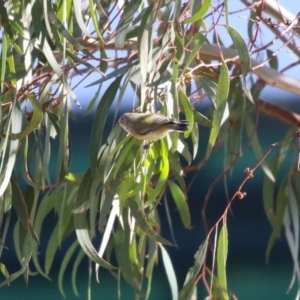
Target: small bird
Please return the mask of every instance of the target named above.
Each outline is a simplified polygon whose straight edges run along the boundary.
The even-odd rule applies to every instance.
[[[167,117],[162,115],[149,113],[124,113],[120,118],[118,122],[120,126],[137,139],[142,140],[156,141],[164,137],[168,132],[173,131],[178,131],[183,132],[188,130],[189,122],[185,120],[183,121],[178,121]]]

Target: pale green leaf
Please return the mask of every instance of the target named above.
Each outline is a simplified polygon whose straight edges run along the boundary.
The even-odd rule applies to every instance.
[[[122,79],[122,76],[120,76],[114,80],[110,86],[109,86],[101,99],[99,104],[96,110],[92,127],[91,137],[90,152],[90,162],[91,172],[94,176],[96,175],[98,156],[99,147],[101,143],[103,137],[103,133],[105,126],[107,116],[110,108],[114,100]]]
[[[179,92],[179,100],[181,105],[182,105],[184,113],[186,117],[186,118],[189,122],[189,126],[188,130],[184,133],[184,136],[185,138],[189,136],[193,128],[194,120],[194,114],[193,112],[194,110],[191,104],[189,99],[182,89],[180,89]]]
[[[76,278],[79,266],[82,261],[82,260],[85,256],[85,253],[83,251],[79,251],[79,252],[73,264],[72,273],[72,288],[74,292],[74,294],[78,297],[80,296],[78,292],[76,282]]]
[[[125,5],[124,9],[117,27],[115,39],[115,45],[117,49],[119,48],[123,48],[124,46],[125,41],[127,32],[131,23],[135,13],[137,12],[139,7],[142,1],[138,0],[140,1],[135,1],[127,2]]]
[[[189,208],[187,203],[185,194],[183,192],[178,185],[171,181],[168,181],[168,184],[173,198],[180,215],[182,221],[184,226],[188,229],[192,228],[191,227],[191,218]]]
[[[154,240],[163,244],[167,245],[172,246],[173,244],[159,235],[147,222],[144,214],[140,209],[137,204],[134,200],[130,198],[128,202],[131,210],[131,214],[132,214],[136,221],[136,223],[144,233]]]
[[[227,228],[226,224],[223,224],[219,234],[217,250],[217,254],[218,280],[222,291],[223,299],[225,300],[229,300],[229,297],[227,289],[226,265],[228,250],[228,235]]]
[[[36,99],[34,95],[28,95],[29,100],[30,99],[32,106],[33,112],[32,110],[32,115],[29,122],[25,127],[20,133],[12,133],[11,136],[12,139],[21,139],[26,136],[27,136],[38,127],[42,120],[43,116],[43,112],[41,103]]]
[[[180,291],[179,296],[179,300],[183,300],[190,299],[196,287],[197,281],[197,277],[202,267],[204,261],[206,257],[207,248],[208,244],[208,236],[205,241],[200,245],[199,249],[195,254],[194,256],[195,260],[194,266],[190,268],[187,274],[183,287]]]
[[[76,239],[68,249],[66,253],[63,258],[62,262],[60,266],[58,277],[58,284],[59,290],[63,297],[66,298],[66,297],[63,286],[63,281],[66,271],[68,264],[69,264],[73,254],[78,246],[78,243]]]
[[[4,153],[2,157],[0,168],[0,183],[1,181],[0,190],[0,197],[3,195],[10,181],[13,169],[15,164],[16,156],[18,152],[19,144],[19,140],[11,140],[6,137],[6,148]],[[22,113],[19,105],[17,101],[12,107],[11,116],[11,124],[8,128],[10,134],[14,134],[20,132],[22,124]]]
[[[187,24],[195,22],[200,20],[206,14],[210,7],[212,1],[210,0],[205,0],[201,2],[201,6],[200,4],[199,6],[200,2],[199,2],[196,0],[195,0],[191,2],[192,4],[192,11],[194,14],[189,18],[183,21],[184,24]]]
[[[165,139],[162,139],[158,142],[160,142],[160,150],[162,169],[153,191],[149,196],[147,203],[152,203],[157,201],[157,197],[161,194],[165,186],[169,173],[169,165],[168,154],[168,150]]]
[[[258,160],[259,159],[263,156],[263,152],[261,148],[257,133],[257,132],[252,129],[256,127],[251,117],[246,115],[244,119],[244,122],[247,133],[250,140],[253,151]],[[272,172],[265,162],[263,161],[260,166],[261,166],[266,176],[268,176],[271,181],[275,182],[275,178]]]
[[[198,87],[203,87],[203,88],[207,94],[211,101],[215,109],[217,108],[217,98],[216,100],[217,95],[218,85],[214,82],[209,79],[210,78],[204,77],[200,77],[200,78],[195,80],[196,83]]]
[[[164,265],[165,272],[166,272],[169,283],[171,290],[172,298],[173,300],[177,300],[178,298],[178,286],[175,272],[173,266],[172,262],[169,255],[164,247],[160,244],[159,245],[161,250],[163,263]]]
[[[209,140],[205,157],[208,159],[214,146],[218,136],[221,127],[223,122],[224,122],[224,116],[226,112],[226,108],[227,100],[229,89],[229,74],[227,66],[225,62],[223,62],[221,66],[220,74],[219,76],[217,93],[216,98],[216,104],[217,106],[213,113],[212,126],[210,133]]]
[[[231,37],[235,47],[238,53],[243,76],[243,89],[246,95],[251,102],[254,103],[253,98],[251,94],[251,92],[247,85],[246,78],[247,75],[251,68],[251,61],[249,52],[248,47],[242,35],[235,29],[227,25],[226,28]]]

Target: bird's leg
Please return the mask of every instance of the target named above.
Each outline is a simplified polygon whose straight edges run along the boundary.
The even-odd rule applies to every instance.
[[[148,150],[150,145],[154,142],[152,141],[147,143],[142,147],[146,150]]]

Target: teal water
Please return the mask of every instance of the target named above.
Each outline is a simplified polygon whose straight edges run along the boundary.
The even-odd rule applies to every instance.
[[[254,262],[245,261],[241,261],[228,267],[228,286],[238,299],[243,300],[255,300],[259,299],[266,300],[288,300],[295,299],[295,288],[290,293],[286,294],[291,278],[292,266],[290,263],[270,264],[258,264]],[[55,300],[64,299],[58,289],[57,281],[54,273],[52,282],[40,277],[31,277],[27,288],[22,277],[15,281],[9,286],[5,287],[0,290],[0,295],[1,299],[11,300],[20,299],[32,299]],[[118,299],[117,282],[107,271],[100,271],[100,284],[96,283],[95,278],[92,278],[92,299]],[[169,287],[164,271],[161,269],[156,271],[153,281],[152,290],[150,300],[171,300],[171,295]],[[70,275],[67,274],[64,281],[64,289],[68,299],[88,299],[87,293],[87,287],[88,283],[86,270],[77,278],[77,285],[80,296],[76,297],[73,292],[70,282]],[[133,290],[123,282],[121,289],[121,300],[135,300]],[[206,295],[202,282],[199,286],[198,299],[204,299]]]
[[[277,243],[273,252],[270,264],[265,263],[264,256],[271,230],[264,212],[261,197],[262,173],[260,169],[253,179],[246,184],[244,189],[247,193],[247,197],[242,201],[236,201],[233,205],[233,213],[228,219],[229,245],[228,274],[228,288],[233,292],[237,299],[244,300],[288,300],[295,299],[296,292],[294,288],[290,293],[286,294],[292,275],[293,267],[284,237]],[[220,149],[214,153],[213,157],[198,175],[189,195],[189,203],[191,210],[193,229],[188,231],[183,228],[174,203],[170,199],[170,209],[172,213],[175,234],[179,249],[169,249],[180,285],[184,280],[186,272],[193,263],[193,256],[205,237],[201,217],[201,210],[206,189],[220,172],[223,162],[221,158],[224,150]],[[57,274],[54,270],[50,281],[40,276],[30,277],[28,287],[22,277],[7,286],[0,289],[0,295],[1,299],[13,300],[18,299],[34,299],[55,300],[63,298],[58,288]],[[86,170],[89,163],[88,153],[89,143],[89,128],[77,124],[78,128],[72,127],[74,153],[71,171],[78,172]],[[105,270],[101,271],[100,277],[101,283],[97,283],[93,276],[92,280],[91,299],[118,299],[117,281]],[[160,264],[154,275],[150,300],[171,300],[171,293],[165,273]],[[88,299],[87,293],[88,285],[87,271],[84,265],[77,280],[77,285],[80,296],[75,297],[71,284],[71,275],[66,275],[64,279],[64,287],[67,299]],[[224,193],[223,181],[213,194],[207,212],[209,224],[212,225],[222,212],[227,200]],[[253,165],[257,160],[249,149],[246,158],[241,159],[229,181],[229,194],[233,193],[244,175],[243,171],[245,167]],[[283,137],[284,127],[268,123],[268,126],[262,126],[261,134],[265,137],[263,145],[264,152],[270,145]],[[120,299],[127,300],[135,299],[132,289],[126,284],[122,283]],[[207,294],[202,283],[199,283],[199,299],[204,299]],[[162,217],[162,227],[164,237],[169,238],[167,227]],[[270,134],[271,129],[276,127],[276,134]],[[52,168],[55,172],[55,163]],[[8,261],[13,259],[7,256]],[[58,259],[56,264],[60,264]]]

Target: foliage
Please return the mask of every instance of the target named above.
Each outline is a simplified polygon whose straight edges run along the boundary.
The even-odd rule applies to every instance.
[[[296,129],[291,129],[287,136],[275,144],[264,154],[256,131],[256,108],[293,125],[300,126],[299,116],[258,98],[265,85],[270,84],[300,95],[300,82],[277,71],[278,67],[277,54],[287,46],[299,58],[300,53],[297,47],[297,19],[289,15],[283,8],[274,7],[271,1],[258,1],[251,5],[244,1],[244,13],[248,13],[248,37],[244,37],[230,23],[231,12],[228,3],[208,0],[200,1],[137,1],[71,1],[13,0],[0,2],[1,32],[0,115],[1,123],[0,158],[0,215],[1,233],[0,256],[5,246],[9,226],[14,226],[14,247],[21,266],[17,272],[11,274],[2,260],[0,270],[5,278],[0,284],[4,286],[23,274],[27,282],[33,268],[48,279],[56,251],[64,240],[75,232],[77,237],[65,255],[59,275],[59,289],[64,296],[63,281],[65,271],[74,256],[72,281],[76,295],[76,275],[81,261],[86,256],[94,263],[97,275],[100,267],[108,269],[119,278],[118,271],[139,297],[149,297],[154,269],[160,251],[170,284],[173,299],[187,299],[196,294],[196,286],[202,280],[211,299],[227,299],[237,297],[228,289],[226,274],[228,243],[227,217],[232,201],[245,197],[242,187],[260,165],[265,173],[263,188],[265,210],[273,230],[267,250],[267,258],[284,227],[295,268],[294,279],[300,281],[298,256],[299,248],[299,176],[295,159],[284,179],[279,183],[277,175],[282,168],[287,154],[292,151]],[[224,149],[224,172],[216,179],[216,183],[225,179],[249,143],[252,147],[258,160],[254,168],[246,170],[245,179],[230,200],[226,209],[216,224],[207,230],[207,236],[195,256],[195,265],[189,270],[183,287],[179,290],[167,247],[176,244],[161,235],[157,207],[170,190],[184,226],[188,229],[192,227],[188,203],[188,194],[184,174],[193,171],[198,172],[209,159],[214,150],[221,145]],[[136,100],[132,104],[137,111],[155,111],[179,119],[183,113],[191,126],[184,135],[173,133],[147,147],[115,125],[106,141],[104,134],[108,112],[116,99],[118,109],[122,105],[125,91],[129,86],[134,90]],[[89,165],[83,174],[70,174],[69,170],[72,153],[70,142],[69,121],[72,105],[81,106],[74,90],[80,83],[88,87],[97,86],[95,94],[88,104],[87,113],[95,109],[89,152]],[[47,245],[44,266],[39,259],[39,240],[46,218],[54,212],[57,220]],[[199,130],[204,126],[210,129],[205,154],[200,162],[193,165],[192,161],[199,157]],[[273,31],[274,39],[266,44],[258,44],[265,28]],[[204,115],[195,109],[207,99],[211,102]],[[263,161],[275,146],[279,150],[268,165]],[[55,179],[49,171],[54,154],[57,158]],[[12,207],[18,215],[18,222],[11,225],[10,218]],[[226,33],[231,45],[225,45],[219,32]],[[213,258],[211,267],[206,259],[211,248]],[[209,188],[203,207],[207,206],[211,189]],[[283,42],[276,50],[271,47],[278,41]],[[91,242],[101,237],[100,245]],[[282,15],[291,22],[282,23]],[[296,64],[285,66],[285,71]],[[170,213],[167,221],[172,225]],[[244,137],[246,131],[248,139],[246,143]],[[91,74],[101,79],[92,79]]]

